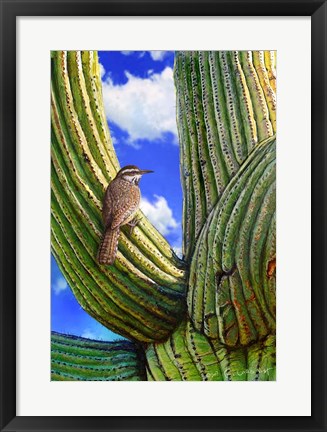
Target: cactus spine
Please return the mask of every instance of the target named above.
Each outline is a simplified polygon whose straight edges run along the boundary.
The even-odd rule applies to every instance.
[[[164,239],[150,224],[143,215],[140,223],[131,236],[124,228],[120,240],[120,247],[115,265],[110,267],[99,266],[95,259],[101,233],[101,203],[104,190],[119,168],[108,130],[103,109],[100,78],[96,52],[54,52],[52,58],[52,86],[51,93],[52,115],[52,248],[60,268],[71,283],[72,290],[85,310],[109,328],[131,339],[143,342],[166,338],[176,325],[184,307],[185,280],[183,266]]]
[[[93,341],[88,339],[73,336],[63,335],[52,331],[51,340],[51,374],[53,380],[64,381],[85,381],[89,380],[100,381],[116,381],[120,380],[137,381],[145,380],[145,372],[143,354],[134,343],[128,341],[106,342]]]

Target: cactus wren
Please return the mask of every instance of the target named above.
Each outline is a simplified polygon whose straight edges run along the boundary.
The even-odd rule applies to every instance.
[[[138,221],[133,220],[135,214],[139,208],[141,195],[138,184],[143,174],[154,172],[150,170],[142,170],[132,164],[124,167],[119,171],[114,179],[109,184],[104,197],[102,213],[104,228],[104,232],[98,252],[98,262],[101,264],[113,264],[116,256],[118,245],[118,240],[121,226],[128,224],[132,227],[136,225]]]

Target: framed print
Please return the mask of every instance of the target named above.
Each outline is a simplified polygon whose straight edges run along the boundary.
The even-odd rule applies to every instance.
[[[1,430],[257,430],[326,430],[325,319],[325,227],[326,2],[190,2],[66,2],[2,2],[1,164],[1,296]]]

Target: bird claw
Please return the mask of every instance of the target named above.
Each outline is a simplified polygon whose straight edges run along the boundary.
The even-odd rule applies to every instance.
[[[131,236],[133,232],[135,227],[136,226],[138,225],[141,219],[142,218],[135,218],[131,220],[128,224],[130,227],[130,234]]]

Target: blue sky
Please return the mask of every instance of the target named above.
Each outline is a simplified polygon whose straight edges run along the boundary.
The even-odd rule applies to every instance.
[[[176,250],[180,251],[182,239],[181,223],[182,213],[182,195],[179,171],[179,152],[175,114],[175,94],[173,80],[174,53],[166,51],[124,51],[120,52],[102,51],[98,54],[101,66],[104,101],[107,118],[115,149],[121,166],[133,164],[145,169],[152,169],[156,173],[144,177],[140,183],[142,198],[142,210]],[[92,318],[79,306],[52,256],[51,258],[51,324],[52,330],[65,333],[78,335],[95,339],[114,340],[122,337],[108,330]]]

